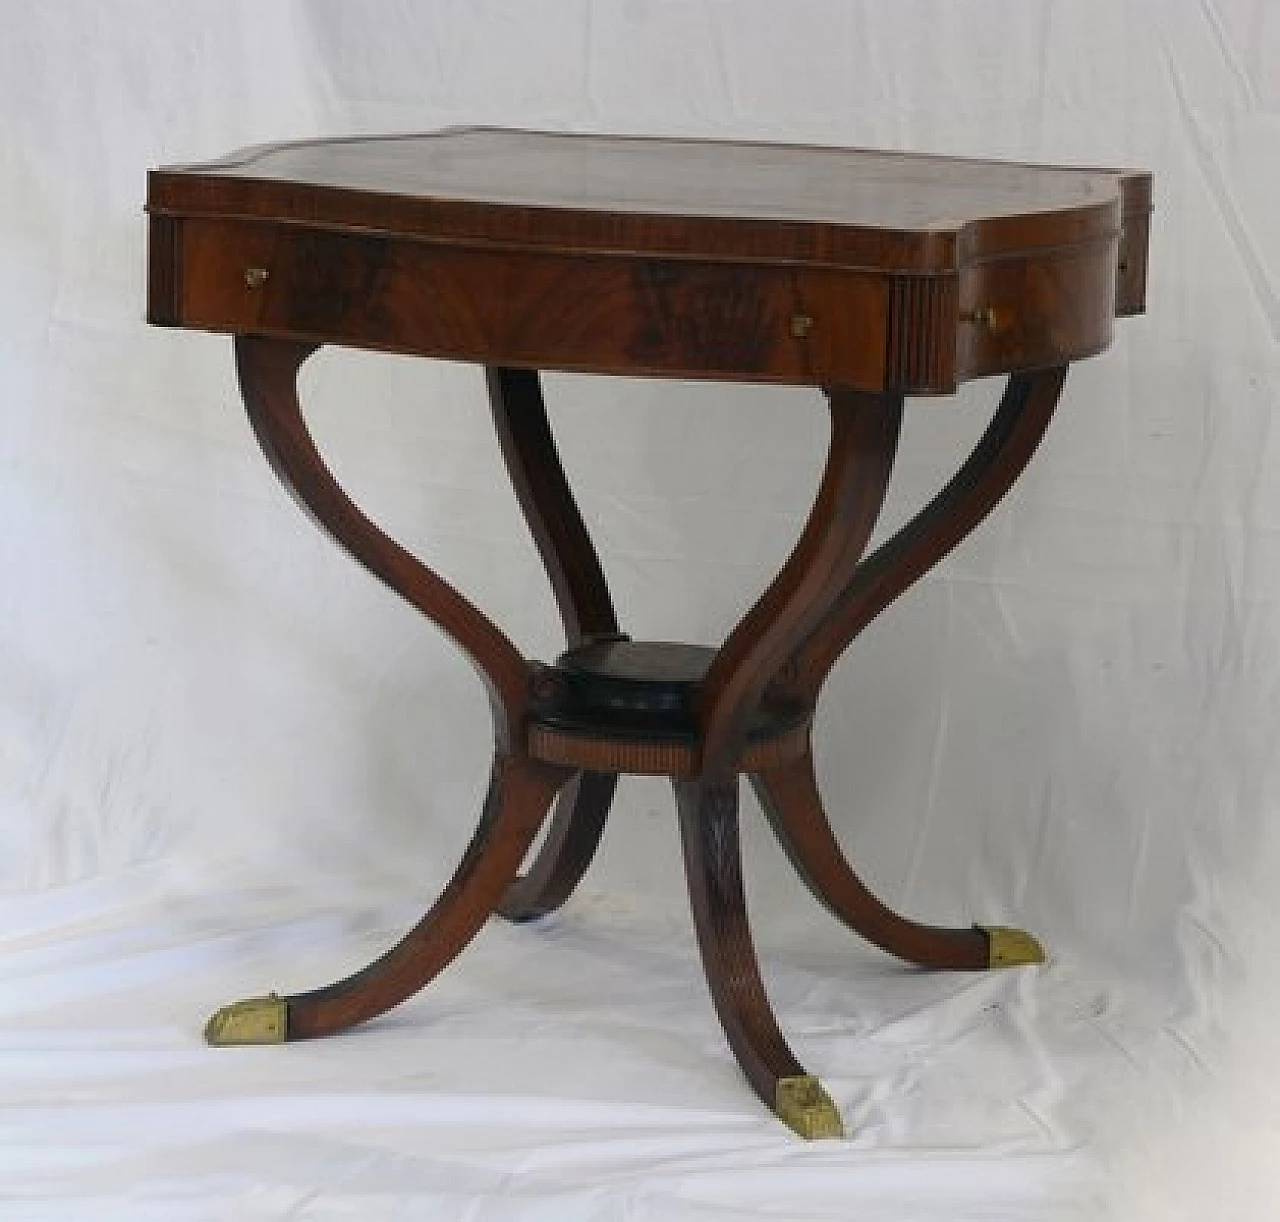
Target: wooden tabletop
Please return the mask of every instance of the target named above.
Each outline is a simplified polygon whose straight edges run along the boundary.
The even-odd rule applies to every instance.
[[[1114,316],[1142,309],[1151,176],[1136,171],[1060,168],[892,152],[776,144],[562,134],[467,128],[427,134],[331,139],[262,146],[209,163],[156,170],[149,176],[148,209],[153,219],[151,321],[235,331],[250,330],[488,361],[629,372],[949,390],[962,378],[1089,355],[1107,344]],[[430,274],[442,286],[467,258],[477,291],[518,280],[601,302],[626,332],[612,348],[592,333],[549,346],[530,332],[530,320],[491,305],[472,335],[459,334],[462,314],[475,315],[476,300],[459,301],[447,327],[374,330],[349,317],[326,328],[270,308],[276,287],[245,298],[242,265],[216,289],[214,264],[267,253],[259,224],[274,225],[273,238],[349,234],[343,248],[329,242],[324,257],[343,264],[347,298],[361,266]],[[308,290],[337,292],[333,278],[316,283],[313,267]],[[750,301],[726,317],[725,293]],[[665,323],[654,311],[686,314],[683,324]],[[274,251],[276,264],[300,257],[297,249]],[[427,269],[421,243],[439,248]],[[756,337],[733,342],[734,326]]]

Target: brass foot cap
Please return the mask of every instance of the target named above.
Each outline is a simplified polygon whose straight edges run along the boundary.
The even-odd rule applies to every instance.
[[[992,927],[977,926],[988,937],[988,967],[993,968],[1012,967],[1045,962],[1045,953],[1041,945],[1034,936],[1020,929],[996,926]]]
[[[809,1140],[823,1138],[844,1138],[845,1132],[841,1117],[833,1102],[817,1078],[806,1075],[779,1078],[776,1086],[775,1111],[778,1117],[801,1137]]]
[[[287,1035],[287,1001],[273,993],[268,996],[239,1001],[219,1009],[207,1022],[204,1033],[205,1040],[212,1046],[272,1044],[285,1042]]]

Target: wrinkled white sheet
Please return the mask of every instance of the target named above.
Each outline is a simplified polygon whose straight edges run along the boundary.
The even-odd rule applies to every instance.
[[[246,3],[0,0],[0,1218],[11,1219],[913,1219],[1271,1219],[1279,1215],[1274,953],[1280,690],[1280,226],[1280,7],[1265,0],[901,3],[627,0]],[[828,1083],[853,1132],[846,1143],[799,1144],[765,1116],[737,1074],[706,998],[689,929],[668,795],[656,782],[625,785],[600,861],[565,912],[536,928],[491,927],[427,993],[360,1033],[317,1044],[211,1052],[200,1043],[203,1015],[229,997],[319,984],[369,960],[426,907],[465,845],[486,776],[486,706],[470,673],[429,628],[321,540],[273,482],[238,409],[227,340],[144,327],[144,170],[263,140],[468,122],[824,142],[1151,168],[1157,173],[1148,317],[1121,324],[1111,353],[1075,368],[1049,438],[1005,507],[867,633],[832,677],[818,735],[822,781],[842,838],[884,898],[928,920],[1027,923],[1052,947],[1048,967],[992,977],[909,973],[846,935],[802,893],[747,805],[748,882],[770,989],[799,1056]],[[550,377],[554,426],[632,634],[716,641],[778,565],[808,507],[825,440],[818,396],[788,390]],[[326,351],[306,372],[311,421],[355,497],[493,613],[531,655],[557,651],[554,609],[505,482],[475,369]],[[911,405],[886,525],[901,523],[949,475],[986,422],[997,386]]]

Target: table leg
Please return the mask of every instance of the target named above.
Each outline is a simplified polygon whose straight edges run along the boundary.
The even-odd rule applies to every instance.
[[[514,922],[524,922],[545,916],[565,903],[589,867],[599,843],[612,802],[618,779],[616,774],[585,771],[577,774],[561,791],[544,844],[531,866],[510,885],[497,909],[499,914]]]
[[[494,910],[538,832],[552,799],[568,775],[563,770],[521,757],[497,757],[480,824],[463,859],[448,886],[422,920],[397,945],[363,970],[324,988],[289,996],[274,995],[235,1003],[216,1012],[206,1027],[206,1039],[214,1045],[268,1043],[330,1035],[379,1015],[419,992],[465,948]]]
[[[775,694],[813,707],[830,670],[856,636],[891,603],[945,557],[983,521],[1014,485],[1041,441],[1057,405],[1066,374],[1065,365],[1010,377],[996,413],[972,453],[942,491],[910,522],[858,564],[849,581],[770,685]]]
[[[703,963],[720,1018],[743,1071],[761,1098],[794,1130],[807,1138],[844,1134],[837,1109],[816,1079],[806,1073],[783,1040],[760,979],[743,899],[738,834],[737,791],[748,727],[769,684],[826,614],[854,574],[883,504],[899,436],[903,398],[895,393],[870,394],[835,387],[827,392],[831,429],[827,460],[815,502],[796,546],[771,585],[737,625],[711,663],[698,695],[702,744],[699,777],[675,783],[688,881]]]
[[[486,370],[488,393],[500,448],[520,506],[548,576],[570,648],[595,639],[621,637],[603,570],[571,491],[550,428],[537,371],[492,367]],[[561,792],[546,842],[528,871],[514,882],[498,911],[513,922],[534,919],[557,909],[568,899],[590,865],[601,838],[617,785],[616,774],[584,772]]]
[[[498,905],[535,838],[556,793],[576,772],[529,758],[523,748],[523,720],[529,697],[530,668],[508,639],[466,599],[366,518],[336,483],[310,438],[297,396],[297,373],[316,346],[242,335],[236,339],[237,365],[243,398],[257,438],[278,477],[304,509],[357,560],[441,628],[464,651],[484,682],[494,719],[495,765],[481,823],[451,883],[420,923],[395,948],[361,972],[324,989],[295,996],[251,999],[218,1011],[205,1032],[212,1043],[256,1043],[329,1034],[376,1015],[414,994],[458,954]]]
[[[866,560],[861,557],[883,500],[898,436],[901,396],[830,390],[833,431],[826,471],[805,530],[780,574],[715,656],[698,691],[700,750],[696,775],[674,780],[695,925],[710,990],[734,1052],[754,1089],[783,1120],[803,1136],[839,1136],[843,1125],[829,1096],[790,1051],[769,1005],[752,945],[742,888],[736,800],[748,729],[762,702],[810,717],[825,676],[854,635],[981,521],[1018,476],[1048,423],[1066,371],[1059,369],[1013,377],[991,426],[965,466],[922,514]],[[415,928],[372,965],[328,987],[283,998],[274,994],[225,1007],[212,1018],[206,1033],[213,1043],[263,1043],[330,1034],[379,1014],[414,994],[456,957],[495,909],[516,920],[539,915],[561,904],[585,872],[600,837],[617,777],[534,760],[523,740],[534,672],[504,635],[466,599],[372,524],[339,488],[310,439],[297,397],[296,374],[315,346],[253,337],[236,338],[241,389],[259,442],[280,479],[308,513],[362,564],[444,630],[472,661],[489,694],[495,733],[495,768],[480,825],[449,886]],[[765,764],[752,776],[767,814],[802,878],[839,917],[889,951],[927,966],[976,967],[1031,961],[1041,953],[1033,938],[1014,930],[950,930],[919,925],[892,912],[866,889],[842,855],[821,805],[810,756]],[[556,455],[535,373],[489,370],[490,393],[500,442],[523,511],[548,572],[571,646],[620,636],[604,577]],[[561,796],[547,842],[525,878],[517,874],[558,792]]]
[[[883,504],[898,443],[903,403],[902,396],[890,392],[875,394],[833,387],[827,393],[832,426],[827,459],[815,501],[796,546],[773,582],[741,620],[715,655],[700,689],[699,716],[702,733],[702,771],[709,775],[729,775],[738,770],[749,724],[769,686],[815,628],[822,623],[856,571]]]
[[[749,928],[742,885],[738,824],[737,778],[727,781],[674,781],[692,910],[704,969],[719,1018],[741,1068],[763,1102],[797,1133],[807,1138],[843,1136],[843,1125],[836,1107],[817,1079],[806,1073],[782,1035],[763,986]]]
[[[909,962],[928,968],[977,969],[1043,961],[1043,952],[1030,934],[1016,940],[1004,929],[936,927],[917,923],[894,912],[865,887],[846,859],[826,817],[817,786],[811,755],[807,755],[751,777],[761,806],[794,868],[815,896],[845,925],[886,951]]]
[[[358,562],[437,625],[463,651],[485,686],[493,716],[499,751],[509,751],[520,738],[524,713],[529,699],[530,667],[508,638],[468,600],[368,519],[341,489],[323,461],[308,430],[297,395],[297,373],[319,345],[253,336],[236,336],[235,349],[241,393],[258,442],[278,478],[309,517]]]
[[[992,422],[960,471],[917,517],[857,566],[847,584],[770,685],[771,697],[813,707],[829,672],[851,641],[882,611],[979,525],[1013,485],[1041,441],[1057,404],[1065,377],[1065,366],[1011,376]],[[1042,961],[1044,953],[1032,935],[1010,928],[938,929],[919,925],[889,910],[866,889],[843,856],[822,808],[810,758],[806,757],[753,777],[761,804],[793,864],[809,887],[840,919],[884,949],[911,962],[933,967],[1009,966]]]
[[[571,491],[550,428],[537,371],[491,367],[485,370],[490,403],[501,451],[519,503],[549,579],[570,646],[591,638],[619,636],[619,628],[603,570]]]

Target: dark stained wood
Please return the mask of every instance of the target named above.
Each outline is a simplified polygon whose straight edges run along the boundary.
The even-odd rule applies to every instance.
[[[275,473],[306,513],[357,561],[442,629],[463,650],[482,680],[489,696],[499,750],[509,749],[520,731],[528,695],[529,668],[517,650],[492,622],[447,583],[373,524],[344,493],[324,464],[307,429],[296,392],[297,371],[314,350],[314,346],[239,335],[234,343],[241,391],[256,437]]]
[[[499,754],[494,764],[490,786],[476,834],[449,884],[421,921],[397,945],[365,969],[327,987],[286,997],[288,1039],[302,1039],[334,1034],[387,1011],[417,993],[465,948],[494,910],[538,832],[556,792],[570,774],[545,763]]]
[[[631,741],[668,742],[696,745],[701,737],[699,706],[708,673],[717,655],[710,647],[676,643],[618,639],[593,642],[565,652],[553,666],[537,672],[529,715],[537,724]],[[753,708],[746,724],[745,738],[756,743],[783,734],[807,719],[808,709],[777,702]]]
[[[1116,297],[1116,311],[1118,318],[1140,314],[1145,310],[1150,221],[1149,207],[1141,211],[1126,212],[1123,217],[1118,255]]]
[[[570,897],[591,864],[600,841],[614,797],[618,779],[617,772],[581,771],[561,790],[544,843],[527,871],[513,880],[497,907],[497,913],[509,920],[519,923],[541,918],[561,907]]]
[[[217,162],[152,171],[147,202],[153,213],[269,218],[427,237],[584,252],[591,249],[819,264],[907,272],[955,270],[961,261],[1084,242],[1117,228],[1122,213],[1150,209],[1150,176],[1142,172],[1037,166],[896,152],[763,143],[583,135],[471,128],[414,135],[316,140],[248,149]]]
[[[941,969],[986,969],[989,965],[988,936],[978,928],[943,928],[920,924],[895,913],[870,892],[850,866],[826,818],[814,773],[812,756],[808,753],[751,777],[760,805],[793,867],[817,899],[852,930],[893,955],[922,967]]]
[[[621,638],[595,641],[566,652],[553,666],[537,669],[529,711],[528,750],[537,757],[583,769],[687,777],[700,773],[703,741],[699,709],[704,682],[717,653],[708,647],[668,642],[634,641]],[[796,703],[779,700],[753,706],[746,722],[740,767],[765,767],[807,750],[810,709]]]
[[[748,927],[738,845],[738,775],[748,773],[785,851],[814,894],[850,927],[904,960],[931,967],[986,967],[993,951],[983,930],[926,927],[892,911],[869,892],[842,853],[821,805],[810,750],[811,720],[822,684],[850,640],[987,516],[1023,470],[1054,412],[1069,361],[1104,349],[1116,318],[1145,308],[1151,177],[1138,171],[1073,170],[844,149],[461,129],[423,136],[314,141],[249,150],[220,162],[151,173],[148,316],[154,323],[232,332],[243,399],[266,457],[299,504],[358,561],[440,627],[468,656],[489,692],[496,746],[493,776],[478,829],[450,884],[418,926],[380,960],[333,986],[285,998],[287,1037],[324,1036],[381,1013],[421,989],[465,947],[492,912],[525,921],[562,905],[591,863],[621,771],[673,777],[695,924],[710,991],[736,1057],[759,1096],[803,1135],[838,1133],[839,1115],[789,1050],[766,998]],[[538,367],[822,386],[833,420],[829,455],[813,509],[790,559],[720,648],[628,640],[620,631],[601,567],[559,461],[538,382]],[[487,367],[494,420],[507,469],[556,597],[569,648],[552,666],[529,662],[477,608],[371,523],[336,484],[308,433],[295,388],[299,367],[321,342],[478,361]],[[993,423],[960,471],[919,516],[868,557],[862,557],[886,492],[906,395],[948,392],[967,377],[1012,373]],[[546,843],[523,878],[517,873],[559,793]]]
[[[506,366],[818,384],[829,381],[874,382],[880,377],[885,345],[881,278],[852,273],[605,255],[582,256],[439,246],[418,241],[257,223],[189,219],[183,226],[181,324],[204,329],[343,343],[400,352],[484,362],[497,354]],[[246,284],[247,268],[267,269],[270,278],[258,288]],[[792,333],[796,316],[814,320],[807,334]],[[856,327],[860,343],[847,343],[849,327]]]
[[[749,926],[742,884],[737,801],[738,780],[675,782],[684,858],[692,910],[702,961],[714,1004],[732,1049],[748,1080],[767,1107],[774,1109],[779,1079],[806,1074],[783,1037],[763,986]]]
[[[490,367],[486,372],[491,409],[504,461],[519,503],[550,582],[568,642],[572,646],[601,637],[618,636],[618,624],[604,574],[560,463],[536,372]],[[546,840],[529,870],[511,884],[498,909],[509,920],[525,921],[546,915],[566,902],[590,865],[601,838],[618,780],[615,773],[583,772],[561,790]]]
[[[981,264],[961,272],[958,289],[962,323],[958,336],[955,364],[960,380],[1003,372],[1035,369],[1097,354],[1111,343],[1117,258],[1115,241],[1056,254],[1052,259],[1011,259]],[[989,317],[975,321],[984,311]]]
[[[712,662],[698,695],[704,771],[710,776],[733,775],[752,720],[768,684],[822,619],[850,580],[880,514],[898,441],[903,399],[893,394],[873,395],[833,388],[827,395],[832,423],[828,457],[817,497],[798,543],[771,586],[737,625]]]
[[[153,322],[441,356],[512,367],[748,380],[907,393],[947,393],[965,378],[1066,362],[1095,353],[1109,342],[1114,314],[1142,309],[1150,175],[1127,171],[1074,170],[867,151],[699,141],[625,139],[468,129],[413,137],[309,142],[254,150],[221,163],[153,171],[148,184],[153,233],[150,317]],[[267,271],[265,284],[245,284],[250,267]]]
[[[182,320],[181,275],[183,263],[181,240],[183,221],[165,216],[152,216],[148,231],[148,308],[147,319],[154,325],[180,326]]]
[[[954,321],[958,316],[958,277],[898,276],[891,281],[886,320],[887,334],[885,384],[891,387],[914,390],[917,394],[929,387],[946,387],[954,378],[958,338]]]
[[[491,409],[504,462],[531,535],[548,576],[570,647],[598,638],[618,636],[619,626],[602,568],[563,471],[550,426],[537,372],[490,367],[486,372]]]
[[[972,453],[949,483],[917,516],[858,565],[842,592],[785,666],[779,668],[772,686],[776,697],[813,707],[827,674],[855,636],[889,604],[924,575],[984,520],[1013,485],[1039,444],[1056,407],[1066,375],[1065,366],[1010,377],[996,414]]]

